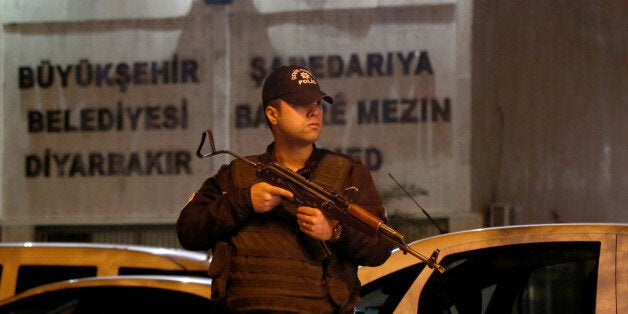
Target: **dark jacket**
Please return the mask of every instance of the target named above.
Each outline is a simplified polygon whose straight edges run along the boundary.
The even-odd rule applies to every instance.
[[[177,233],[182,247],[191,250],[212,250],[211,276],[215,277],[211,294],[232,309],[280,310],[285,311],[301,310],[305,313],[345,311],[352,309],[358,303],[360,285],[357,275],[357,265],[376,266],[382,264],[390,255],[393,246],[380,237],[373,237],[346,225],[338,242],[325,244],[333,254],[323,260],[318,259],[317,249],[312,240],[300,232],[295,219],[296,205],[286,201],[267,213],[257,214],[253,211],[250,196],[250,187],[261,180],[256,177],[253,167],[235,159],[228,165],[221,167],[216,175],[206,180],[184,207],[177,222]],[[354,202],[386,221],[385,211],[370,174],[363,164],[353,158],[345,156],[350,162],[350,169],[343,187],[355,187],[358,191],[354,196]],[[304,168],[297,172],[309,179],[319,164],[323,155],[336,153],[316,148]],[[251,157],[263,162],[276,161],[272,143],[265,154]]]

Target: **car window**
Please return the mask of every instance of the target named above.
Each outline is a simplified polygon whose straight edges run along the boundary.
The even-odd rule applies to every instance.
[[[27,314],[52,313],[75,314],[152,313],[187,313],[191,314],[200,313],[207,314],[216,313],[212,309],[209,299],[188,293],[177,291],[144,287],[114,287],[103,286],[84,288],[59,290],[32,296],[6,305],[0,308],[0,314]]]
[[[418,263],[397,271],[364,285],[361,289],[361,300],[356,309],[356,314],[385,313],[391,313],[394,309],[410,286],[425,266],[425,263]]]
[[[76,278],[97,276],[97,266],[65,266],[43,265],[23,265],[18,268],[18,279],[15,291],[18,293],[34,287],[49,283]]]
[[[434,273],[429,279],[420,295],[418,313],[487,313],[492,314],[515,313],[519,314],[568,313],[594,313],[597,281],[597,271],[600,248],[600,242],[556,242],[505,246],[469,251],[444,257],[441,264],[447,268],[444,274]]]
[[[185,276],[189,276],[209,278],[209,276],[206,270],[199,271],[189,270],[166,270],[146,267],[142,268],[132,267],[120,267],[117,275],[164,275]]]

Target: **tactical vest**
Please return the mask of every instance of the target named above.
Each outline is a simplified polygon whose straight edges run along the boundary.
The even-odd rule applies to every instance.
[[[218,285],[220,280],[214,279],[212,286],[212,298],[225,298],[227,308],[285,311],[301,310],[305,313],[332,313],[349,301],[352,288],[346,285],[337,268],[342,268],[337,256],[321,256],[321,250],[327,249],[325,242],[309,238],[300,231],[296,222],[296,205],[285,201],[272,211],[262,214],[256,214],[231,238],[225,252],[219,252],[218,246],[226,246],[220,242],[214,250],[212,264],[226,264],[219,259],[227,259],[228,267],[222,270],[224,293]],[[313,173],[309,180],[339,194],[343,188],[351,167],[351,159],[332,153],[325,153]],[[235,159],[230,166],[232,178],[236,190],[246,188],[262,180],[255,175],[255,169],[241,160]],[[260,161],[259,156],[248,156],[247,158],[256,162]],[[329,271],[330,262],[335,270]],[[210,276],[219,276],[210,272]]]

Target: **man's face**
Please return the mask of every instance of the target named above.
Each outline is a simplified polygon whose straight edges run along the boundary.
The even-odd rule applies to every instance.
[[[297,144],[310,144],[315,142],[319,137],[321,133],[323,125],[323,109],[320,101],[314,102],[306,106],[295,106],[283,100],[279,100],[279,108],[272,108],[269,119],[274,126],[276,131],[275,137],[281,137],[287,141]]]

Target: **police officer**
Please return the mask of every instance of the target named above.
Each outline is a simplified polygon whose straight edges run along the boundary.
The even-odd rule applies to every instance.
[[[326,216],[317,208],[294,205],[292,192],[262,181],[256,177],[254,168],[236,158],[228,165],[223,165],[214,176],[207,179],[182,209],[177,222],[177,234],[182,247],[191,250],[213,250],[209,273],[214,280],[212,286],[212,300],[223,307],[225,312],[238,313],[352,313],[359,300],[360,283],[357,277],[357,265],[378,266],[390,256],[392,245],[379,237],[371,236]],[[333,99],[321,89],[316,79],[306,67],[295,65],[285,65],[277,68],[266,78],[262,91],[263,109],[274,140],[261,155],[246,157],[258,162],[277,162],[310,180],[346,195],[354,202],[386,222],[386,213],[369,172],[359,160],[315,146],[323,128],[323,114],[322,101],[333,103]]]

